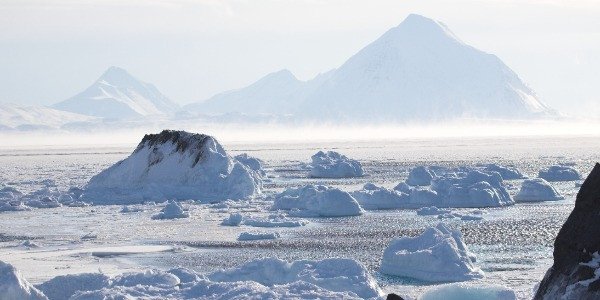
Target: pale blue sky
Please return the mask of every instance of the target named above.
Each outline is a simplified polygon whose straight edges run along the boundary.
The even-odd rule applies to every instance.
[[[600,1],[531,0],[387,1],[321,0],[85,0],[1,0],[0,5],[0,102],[48,105],[65,99],[89,86],[108,66],[115,65],[125,68],[139,78],[155,84],[163,93],[180,103],[202,100],[218,92],[247,85],[270,72],[285,68],[289,69],[301,79],[307,79],[337,66],[388,29],[399,24],[409,13],[418,13],[444,22],[464,41],[480,49],[497,55],[519,74],[548,104],[566,113],[592,116],[600,114],[600,12]]]

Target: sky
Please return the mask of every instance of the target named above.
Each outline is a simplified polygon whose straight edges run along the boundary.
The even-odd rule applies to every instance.
[[[362,48],[399,23],[410,13],[417,13],[444,22],[461,40],[482,50],[497,55],[537,92],[540,99],[566,115],[596,117],[600,112],[600,0],[465,0],[449,1],[419,0],[415,1],[387,0],[358,1],[354,0],[66,0],[0,0],[0,103],[7,102],[25,105],[50,105],[73,96],[91,84],[110,66],[121,66],[141,80],[155,84],[159,90],[176,102],[184,104],[203,100],[219,92],[248,85],[271,72],[287,68],[300,79],[305,80],[337,67]]]

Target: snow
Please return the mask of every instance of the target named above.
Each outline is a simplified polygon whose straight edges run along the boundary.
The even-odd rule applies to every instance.
[[[146,83],[138,80],[129,74],[126,70],[116,67],[110,67],[95,83],[82,92],[68,99],[54,105],[53,108],[85,115],[107,118],[114,118],[118,119],[145,116],[173,114],[179,107],[156,89],[152,84]]]
[[[3,300],[45,300],[49,299],[45,295],[32,285],[22,276],[18,270],[11,265],[0,260],[0,298]]]
[[[242,232],[238,237],[238,241],[243,241],[264,240],[270,240],[277,239],[281,236],[277,233],[267,233],[247,232]]]
[[[146,201],[164,201],[168,199],[183,200],[191,199],[206,202],[222,201],[229,199],[234,200],[248,198],[260,192],[262,184],[259,176],[245,166],[228,155],[216,139],[207,135],[190,133],[183,131],[175,131],[165,130],[158,134],[146,135],[135,150],[130,156],[92,177],[86,186],[82,200],[96,204],[129,204],[142,203]]]
[[[478,300],[482,299],[491,300],[516,300],[517,297],[514,291],[506,287],[498,285],[477,285],[461,283],[454,283],[450,284],[446,284],[434,287],[429,289],[419,297],[419,300]]]
[[[441,209],[440,209],[434,206],[430,206],[432,207],[424,207],[417,210],[417,215],[427,216],[428,215],[434,215],[449,214],[453,212],[451,210]]]
[[[484,273],[474,265],[475,261],[463,241],[461,233],[456,230],[451,230],[441,223],[434,227],[428,228],[419,236],[394,239],[384,251],[380,272],[388,275],[408,277],[430,282],[444,282],[465,281],[484,277]]]
[[[485,166],[484,170],[488,172],[496,172],[500,174],[502,176],[503,180],[511,180],[522,179],[526,178],[522,173],[521,171],[516,168],[508,166],[504,166],[496,164],[489,164]]]
[[[580,265],[590,267],[593,275],[589,278],[584,280],[574,282],[566,286],[564,294],[560,299],[581,299],[592,283],[597,283],[600,278],[600,254],[597,252],[593,252],[590,261],[584,263],[580,263]]]
[[[534,179],[530,179],[523,181],[520,189],[517,195],[514,196],[514,200],[518,202],[528,202],[549,201],[562,200],[565,198],[561,195],[560,195],[552,185],[545,180],[540,178],[536,178]]]
[[[580,180],[581,176],[577,170],[572,167],[568,166],[560,165],[549,166],[548,169],[540,170],[538,174],[538,177],[550,182],[561,181],[571,181]]]
[[[4,104],[0,103],[0,128],[5,127],[15,129],[37,128],[44,129],[57,129],[69,123],[84,122],[95,122],[99,120],[93,117],[54,109],[40,106],[22,106],[14,104]]]
[[[364,185],[362,190],[352,192],[351,194],[359,203],[364,209],[371,210],[391,209],[406,208],[408,203],[408,195],[397,191],[388,189],[384,187],[380,187],[369,183]]]
[[[177,201],[171,200],[172,201],[168,201],[167,205],[161,210],[161,212],[153,216],[152,215],[152,219],[160,220],[161,219],[167,219],[188,218],[189,214],[185,212],[183,208]]]
[[[320,185],[307,185],[307,186],[296,188],[290,188],[275,196],[275,200],[272,209],[275,210],[288,210],[293,216],[312,217],[333,217],[354,216],[361,215],[363,212],[357,200],[348,193],[339,189]]]
[[[317,178],[341,178],[360,177],[364,175],[360,162],[349,158],[335,151],[326,151],[328,152],[319,151],[311,157],[312,161],[310,165],[310,176]]]
[[[432,172],[427,168],[423,166],[418,166],[410,170],[409,175],[406,181],[407,184],[411,186],[426,186],[430,185],[431,181],[431,180],[434,176],[434,173]]]

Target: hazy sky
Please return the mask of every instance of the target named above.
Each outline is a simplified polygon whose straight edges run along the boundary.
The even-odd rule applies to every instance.
[[[309,79],[320,73],[339,66],[352,55],[392,27],[397,26],[409,13],[418,13],[444,22],[464,41],[480,49],[497,55],[514,70],[551,106],[569,114],[600,115],[600,0],[470,0],[448,1],[421,0],[413,1],[391,0],[380,1],[332,0],[137,0],[0,0],[0,102],[48,105],[66,99],[87,87],[110,65],[122,66],[140,79],[153,83],[165,94],[177,102],[186,103],[202,100],[218,92],[247,85],[270,72],[285,68],[291,70],[299,79]]]

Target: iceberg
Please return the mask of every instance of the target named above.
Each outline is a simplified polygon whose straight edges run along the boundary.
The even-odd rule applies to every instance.
[[[246,217],[243,218],[242,225],[250,226],[255,227],[299,227],[307,225],[309,222],[303,219],[292,219],[288,218],[283,215],[279,214],[272,214],[265,218],[251,217],[246,218]]]
[[[484,170],[488,172],[496,172],[500,174],[502,176],[503,180],[511,180],[522,179],[526,178],[521,172],[521,171],[516,168],[507,166],[503,166],[496,164],[489,164],[485,166]]]
[[[185,212],[183,208],[179,202],[172,200],[168,201],[167,205],[157,214],[153,216],[152,215],[152,219],[160,220],[161,219],[167,219],[188,218],[189,214]]]
[[[228,226],[240,226],[243,220],[243,216],[241,214],[237,213],[231,213],[228,218],[224,219],[221,223],[221,225]]]
[[[434,287],[429,289],[419,297],[419,300],[475,300],[479,299],[494,300],[515,300],[518,298],[512,289],[498,285],[468,285],[464,283],[453,283],[451,284],[446,284]]]
[[[559,194],[546,180],[539,178],[530,179],[523,181],[520,189],[517,195],[514,196],[514,200],[518,202],[528,202],[549,201],[562,200],[565,198]]]
[[[425,216],[430,215],[437,215],[446,214],[450,214],[453,212],[450,210],[440,209],[434,206],[430,206],[432,207],[424,207],[417,210],[417,215]]]
[[[239,161],[241,163],[251,170],[252,170],[258,174],[262,177],[266,177],[266,173],[263,167],[263,163],[260,159],[250,156],[246,153],[244,153],[234,156],[235,160]]]
[[[396,190],[392,190],[382,187],[377,186],[371,183],[368,183],[364,185],[362,190],[352,192],[351,194],[364,209],[371,210],[393,209],[406,208],[408,207],[409,196]]]
[[[4,300],[48,300],[48,298],[40,291],[28,282],[15,267],[0,260],[0,298]]]
[[[279,233],[260,233],[246,232],[242,232],[238,237],[238,241],[243,241],[264,240],[270,240],[277,239],[280,237]]]
[[[410,170],[406,183],[411,186],[426,186],[430,185],[431,181],[434,177],[434,173],[427,168],[423,166],[418,166]]]
[[[464,281],[481,278],[485,275],[475,264],[474,256],[468,250],[462,239],[460,231],[451,230],[441,223],[434,227],[428,228],[419,236],[394,239],[384,251],[380,272],[387,275],[408,277],[430,282],[449,282]]]
[[[339,189],[320,185],[308,185],[300,188],[290,188],[275,196],[275,200],[272,209],[275,210],[288,210],[293,216],[312,217],[333,217],[354,216],[361,215],[363,211],[357,200],[348,193]]]
[[[505,187],[501,175],[496,172],[492,172],[488,173],[475,170],[471,170],[467,172],[448,173],[441,176],[435,177],[432,181],[431,189],[439,195],[438,199],[432,198],[427,203],[421,202],[422,205],[435,205],[439,207],[471,207],[475,208],[484,207],[494,207],[512,205],[514,202]]]
[[[554,165],[556,166],[551,166],[547,169],[538,171],[538,177],[550,182],[561,181],[571,181],[580,180],[581,176],[577,170],[571,167],[567,166],[559,165]]]
[[[364,175],[360,162],[349,158],[337,152],[332,151],[322,152],[324,151],[319,151],[310,158],[312,158],[312,162],[310,166],[310,176],[317,178],[343,178],[360,177]]]
[[[262,184],[259,176],[243,164],[228,155],[220,144],[211,136],[180,131],[165,130],[158,134],[149,134],[144,137],[135,150],[129,157],[104,170],[90,179],[82,196],[82,200],[96,204],[133,204],[148,201],[163,201],[168,199],[183,200],[191,199],[206,202],[220,201],[230,199],[237,200],[251,197],[261,191]]]

